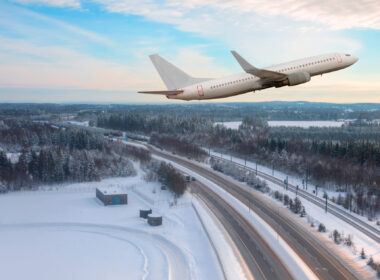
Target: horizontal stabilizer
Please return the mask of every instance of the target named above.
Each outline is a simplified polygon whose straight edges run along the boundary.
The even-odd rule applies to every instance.
[[[231,52],[245,72],[264,79],[280,79],[286,77],[286,75],[285,74],[273,71],[262,69],[257,68],[252,65],[248,62],[235,51],[231,51]]]
[[[167,91],[138,91],[138,93],[148,94],[152,94],[167,95],[175,95],[185,92],[182,90],[169,90]]]

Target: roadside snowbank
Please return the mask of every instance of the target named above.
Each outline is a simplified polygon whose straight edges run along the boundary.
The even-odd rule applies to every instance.
[[[243,269],[241,261],[239,260],[238,253],[237,249],[233,246],[233,242],[228,235],[228,234],[216,219],[210,211],[207,211],[207,206],[200,201],[193,199],[193,205],[200,218],[205,229],[208,233],[209,238],[213,245],[219,257],[226,279],[249,279]]]
[[[268,224],[252,211],[248,211],[248,209],[245,205],[230,194],[212,182],[196,173],[171,161],[155,155],[153,157],[170,163],[177,168],[196,178],[201,182],[206,185],[225,200],[233,207],[246,219],[247,219],[271,248],[276,253],[295,279],[305,280],[303,279],[318,279],[310,269],[289,246]]]

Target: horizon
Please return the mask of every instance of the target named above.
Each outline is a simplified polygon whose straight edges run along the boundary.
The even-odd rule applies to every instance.
[[[29,105],[27,104],[36,105],[45,105],[43,104],[52,105],[171,105],[175,106],[192,105],[199,105],[203,106],[210,105],[215,105],[230,104],[228,105],[237,104],[248,104],[271,103],[300,103],[317,104],[340,105],[379,105],[380,107],[380,102],[366,102],[346,103],[326,102],[312,101],[300,100],[296,101],[276,100],[272,100],[268,101],[252,101],[246,102],[242,101],[220,102],[217,101],[209,102],[191,101],[174,103],[169,101],[170,102],[128,102],[120,103],[100,102],[90,102],[86,101],[80,102],[27,102],[14,102],[0,101],[0,105],[12,104],[19,105]]]

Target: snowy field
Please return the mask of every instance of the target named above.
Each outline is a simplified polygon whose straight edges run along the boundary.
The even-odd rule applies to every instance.
[[[148,183],[142,180],[140,172],[138,176],[129,178],[116,178],[90,183],[73,184],[59,187],[55,186],[47,187],[38,191],[24,191],[0,195],[0,275],[0,279],[173,279],[222,279],[223,277],[216,255],[192,205],[190,193],[178,200],[177,206],[169,206],[173,201],[172,195],[167,191],[161,191],[159,183]],[[128,205],[110,206],[105,207],[95,196],[95,187],[118,187],[128,191]],[[163,215],[163,225],[158,227],[150,227],[144,219],[139,218],[139,209],[153,208],[153,213]]]
[[[340,127],[346,122],[342,121],[268,121],[268,125],[271,127],[299,127],[303,128],[316,127]],[[215,122],[215,125],[220,124],[232,129],[238,129],[241,123],[241,121],[238,121],[234,122]]]
[[[89,125],[89,121],[85,121],[81,122],[77,121],[67,121],[68,125],[69,124],[75,125],[88,127]]]

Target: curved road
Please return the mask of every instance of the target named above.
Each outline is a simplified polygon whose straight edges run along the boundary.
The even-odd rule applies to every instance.
[[[294,250],[305,262],[316,275],[321,279],[329,279],[333,280],[344,279],[361,279],[353,272],[338,258],[327,249],[322,242],[318,240],[308,231],[300,226],[297,222],[285,215],[282,215],[277,209],[266,203],[259,195],[251,191],[248,187],[229,178],[206,167],[200,166],[194,163],[158,150],[149,146],[150,151],[154,154],[172,161],[193,171],[206,178],[219,186],[244,203],[254,211],[264,220],[274,228],[278,233]]]
[[[223,225],[234,242],[255,279],[293,279],[290,274],[275,254],[266,243],[248,222],[236,211],[220,197],[208,188],[199,182],[192,182],[191,188],[205,203]]]

